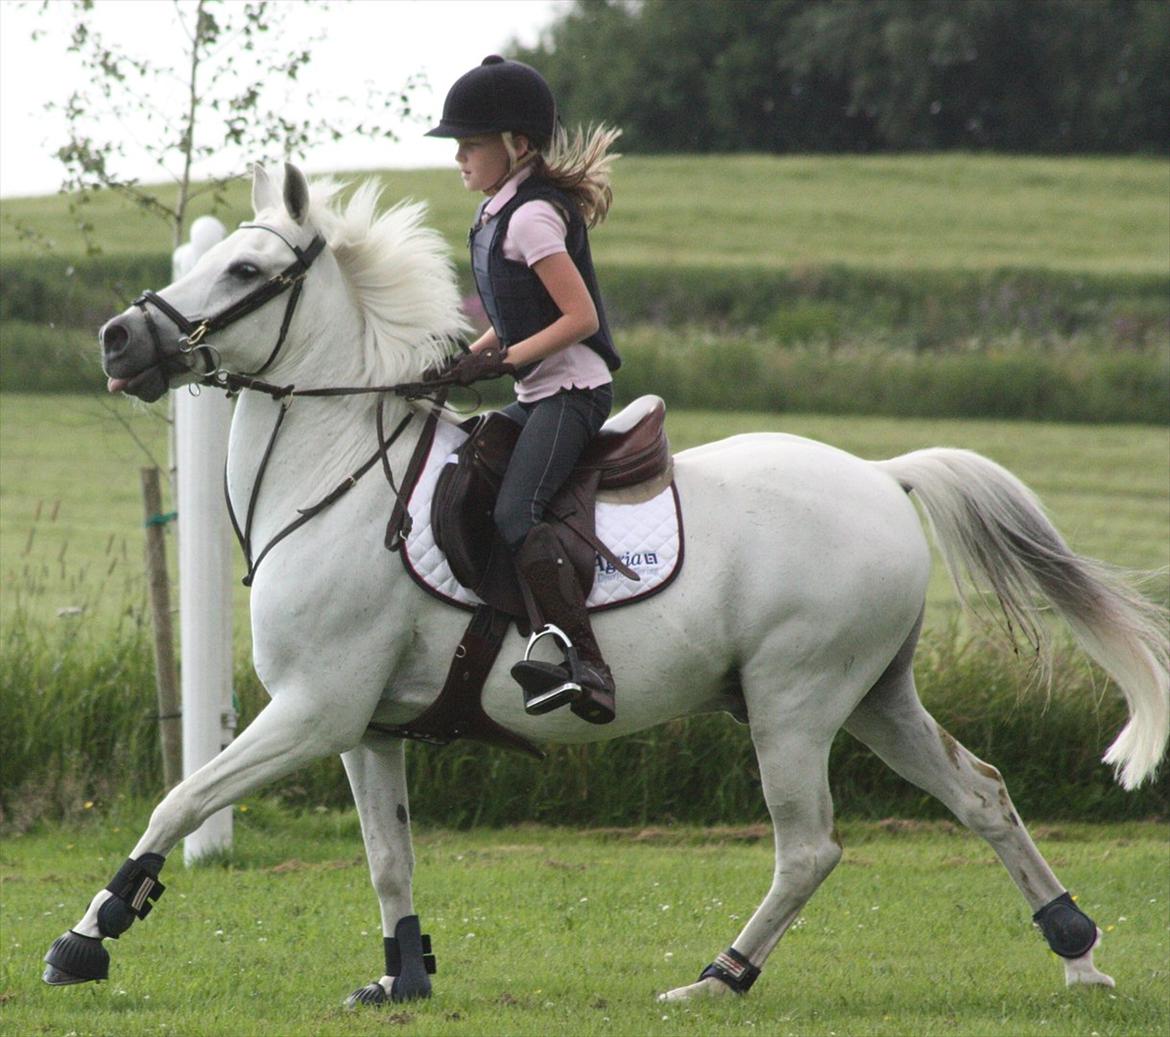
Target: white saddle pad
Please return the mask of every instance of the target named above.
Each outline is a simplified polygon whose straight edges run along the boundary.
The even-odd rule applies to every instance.
[[[639,581],[630,580],[600,556],[596,557],[597,572],[587,605],[593,611],[633,602],[663,589],[676,576],[683,559],[681,515],[677,492],[672,482],[654,497],[639,503],[597,503],[596,536],[639,576]],[[482,601],[454,578],[445,555],[436,544],[430,522],[432,497],[443,465],[454,462],[454,452],[468,436],[458,427],[440,422],[421,474],[407,504],[414,525],[401,553],[408,572],[423,588],[447,602],[469,609]]]

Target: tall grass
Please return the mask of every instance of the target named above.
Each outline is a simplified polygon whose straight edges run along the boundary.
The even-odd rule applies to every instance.
[[[533,821],[557,824],[630,825],[669,822],[704,824],[759,821],[766,819],[753,750],[745,728],[723,715],[674,722],[615,741],[588,746],[553,746],[544,762],[462,741],[443,748],[412,744],[407,752],[413,812],[431,823],[461,827]],[[41,817],[71,817],[118,797],[154,796],[162,790],[151,654],[146,630],[127,621],[111,636],[91,639],[83,629],[52,635],[17,618],[5,624],[0,665],[4,725],[0,732],[0,805],[6,825],[22,829]],[[1057,655],[1053,693],[1047,699],[1033,687],[1034,673],[1008,653],[950,629],[926,634],[916,668],[922,699],[959,741],[1003,770],[1019,809],[1027,816],[1100,820],[1165,816],[1170,810],[1170,782],[1164,777],[1138,793],[1127,794],[1114,784],[1098,758],[1124,719],[1124,709],[1100,675],[1068,650]],[[924,818],[946,816],[940,805],[898,779],[855,741],[841,734],[834,746],[830,771],[838,807],[845,816],[878,818],[893,815]],[[339,806],[349,803],[349,790],[337,759],[315,763],[269,790],[293,804]],[[263,707],[266,697],[249,665],[240,663],[234,677],[244,725]]]

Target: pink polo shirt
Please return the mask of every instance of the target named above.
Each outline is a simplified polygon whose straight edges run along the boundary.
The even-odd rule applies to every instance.
[[[604,361],[593,349],[582,343],[573,343],[544,358],[528,377],[515,383],[516,396],[522,402],[534,402],[567,388],[593,388],[612,382],[612,376]],[[522,205],[512,214],[503,244],[503,254],[506,259],[524,263],[530,267],[547,256],[566,251],[567,222],[555,206],[545,200],[533,200]],[[506,182],[484,207],[481,219],[489,219],[501,210],[514,196],[519,185],[532,174],[531,168],[525,166]]]

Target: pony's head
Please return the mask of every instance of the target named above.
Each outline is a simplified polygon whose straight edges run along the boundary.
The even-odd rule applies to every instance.
[[[385,384],[418,379],[424,370],[450,353],[454,342],[467,332],[449,252],[439,234],[423,225],[424,204],[402,204],[379,214],[379,189],[371,181],[361,185],[343,207],[337,200],[340,185],[328,180],[310,186],[298,168],[286,163],[283,184],[276,184],[262,167],[255,166],[252,190],[254,218],[208,251],[185,276],[159,292],[144,292],[129,308],[103,326],[99,334],[108,387],[153,402],[171,388],[220,372],[250,374],[283,384],[311,381],[315,385]]]

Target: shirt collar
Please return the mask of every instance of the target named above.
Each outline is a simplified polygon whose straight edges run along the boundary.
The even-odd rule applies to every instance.
[[[516,195],[518,188],[533,172],[531,164],[522,167],[488,200],[483,209],[481,219],[488,219],[496,215]]]

